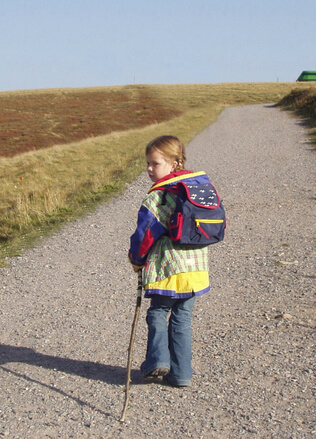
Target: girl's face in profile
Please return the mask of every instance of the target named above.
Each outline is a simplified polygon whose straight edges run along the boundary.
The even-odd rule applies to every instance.
[[[166,176],[175,170],[177,165],[177,161],[171,162],[167,161],[165,156],[157,150],[155,150],[146,155],[147,161],[147,170],[149,177],[154,183]]]

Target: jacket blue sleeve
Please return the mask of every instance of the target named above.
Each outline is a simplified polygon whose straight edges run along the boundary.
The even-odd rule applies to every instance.
[[[160,223],[153,213],[149,211],[145,206],[141,206],[138,215],[137,227],[135,233],[131,236],[130,241],[129,259],[133,265],[140,267],[144,265],[149,251],[155,242],[163,235],[167,234],[168,230]]]

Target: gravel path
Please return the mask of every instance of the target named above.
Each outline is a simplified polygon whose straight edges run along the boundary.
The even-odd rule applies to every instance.
[[[315,358],[313,332],[315,320],[313,291],[315,284],[315,153],[311,149],[305,128],[288,114],[270,106],[257,105],[225,109],[216,122],[195,138],[188,149],[188,168],[207,171],[222,196],[228,216],[228,228],[225,241],[210,248],[210,275],[212,291],[197,300],[193,322],[193,357],[194,379],[191,387],[179,389],[159,384],[143,383],[139,368],[145,354],[147,331],[145,317],[148,301],[144,299],[135,342],[130,401],[126,424],[118,423],[123,405],[127,350],[134,311],[137,280],[127,261],[129,237],[134,230],[138,208],[150,182],[144,173],[121,197],[102,206],[93,213],[65,227],[62,231],[20,257],[12,259],[10,267],[1,269],[1,295],[0,438],[172,438],[311,438],[316,436],[313,363]]]

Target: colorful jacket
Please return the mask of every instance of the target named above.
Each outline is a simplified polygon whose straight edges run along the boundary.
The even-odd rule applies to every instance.
[[[208,251],[207,247],[200,248],[175,244],[169,237],[169,231],[168,224],[170,215],[174,211],[176,203],[175,186],[180,181],[184,181],[189,184],[209,183],[209,179],[204,172],[195,172],[184,170],[170,174],[157,182],[151,187],[139,211],[136,231],[131,237],[131,244],[129,254],[129,258],[132,264],[137,267],[143,267],[143,277],[145,288],[145,297],[149,297],[154,294],[159,294],[179,298],[191,297],[193,295],[201,295],[209,291],[208,264]]]

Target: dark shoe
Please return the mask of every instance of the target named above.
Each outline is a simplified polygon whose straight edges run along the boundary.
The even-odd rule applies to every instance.
[[[164,383],[169,385],[173,387],[186,387],[190,386],[191,382],[189,381],[185,381],[181,383],[177,383],[172,380],[168,375],[164,375],[166,376],[163,376],[163,381]]]
[[[169,369],[164,367],[160,367],[153,370],[144,376],[145,379],[155,378],[160,377],[162,377],[168,374],[169,373]]]

